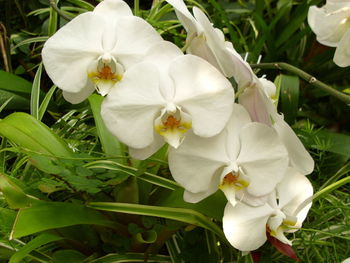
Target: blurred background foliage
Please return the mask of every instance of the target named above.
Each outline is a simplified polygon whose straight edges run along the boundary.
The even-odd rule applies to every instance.
[[[52,1],[46,0],[0,0],[0,41],[1,46],[0,73],[0,190],[0,262],[164,262],[253,262],[249,256],[244,257],[225,242],[219,228],[225,202],[221,192],[195,205],[185,203],[182,199],[182,190],[172,179],[167,166],[164,149],[147,161],[139,162],[128,157],[124,146],[111,136],[104,126],[99,115],[101,97],[94,95],[88,101],[73,106],[63,99],[61,91],[55,87],[42,68],[40,53],[45,40],[76,15],[93,10],[99,1],[69,0]],[[318,195],[302,229],[294,234],[293,246],[302,262],[340,262],[350,255],[350,199],[348,186],[350,166],[350,117],[348,105],[289,72],[281,69],[267,69],[256,65],[256,74],[274,80],[279,90],[279,108],[315,159],[315,171],[309,177]],[[223,30],[227,39],[233,43],[237,51],[251,64],[285,62],[305,71],[339,91],[350,95],[350,67],[340,69],[332,61],[334,49],[318,44],[306,21],[309,5],[324,5],[324,0],[216,0],[200,1],[188,0],[186,4],[199,6],[206,12],[215,26]],[[164,38],[183,47],[186,36],[171,7],[161,0],[147,1],[136,1],[135,12],[154,26]],[[294,262],[266,243],[260,251],[260,262]],[[106,202],[116,202],[134,205],[106,206]],[[135,1],[127,1],[133,8]]]

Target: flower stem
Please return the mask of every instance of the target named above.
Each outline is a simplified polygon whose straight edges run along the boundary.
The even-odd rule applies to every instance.
[[[350,183],[350,176],[348,176],[320,190],[314,194],[314,195],[307,199],[301,204],[299,206],[294,213],[296,215],[306,206],[310,203],[317,200],[323,195],[328,193],[344,185],[345,184]]]
[[[134,15],[137,16],[139,15],[139,9],[140,5],[139,4],[139,0],[134,0]]]
[[[63,13],[58,7],[55,0],[50,0],[50,5],[60,16],[68,21],[72,20],[72,17],[70,17]]]
[[[251,64],[252,69],[253,68],[268,69],[274,69],[285,70],[295,74],[309,83],[321,89],[331,95],[344,102],[348,105],[350,105],[350,96],[345,94],[318,80],[313,76],[298,68],[286,63],[281,62],[277,62],[275,63],[269,63]]]

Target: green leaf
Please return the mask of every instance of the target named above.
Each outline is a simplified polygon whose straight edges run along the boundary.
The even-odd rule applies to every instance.
[[[302,4],[301,4],[297,7],[289,20],[288,24],[284,27],[282,32],[280,33],[278,38],[275,41],[276,48],[280,46],[284,43],[292,36],[294,32],[298,30],[303,23],[304,23],[308,13],[307,3],[306,2]]]
[[[42,36],[38,37],[35,37],[26,39],[17,44],[13,47],[12,46],[12,51],[13,51],[17,48],[27,44],[35,43],[39,42],[43,42],[47,41],[49,37],[47,36]]]
[[[16,212],[13,210],[5,208],[0,207],[0,226],[1,224],[0,233],[1,235],[5,235],[9,234],[11,230],[16,216]]]
[[[107,169],[109,170],[118,171],[129,175],[134,176],[141,180],[172,190],[179,189],[180,187],[177,183],[171,180],[161,177],[157,175],[146,172],[141,174],[138,173],[138,169],[136,168],[125,165],[112,161],[104,160],[100,160],[102,161],[98,161],[87,163],[86,167],[90,169],[97,168]]]
[[[4,196],[7,202],[11,208],[21,208],[30,206],[33,202],[37,201],[39,201],[35,199],[26,195],[22,189],[9,177],[5,175],[0,173],[0,190]]]
[[[101,104],[103,100],[103,97],[99,95],[95,94],[93,94],[88,98],[90,103],[91,109],[93,113],[94,118],[97,130],[97,133],[101,142],[103,150],[107,156],[118,156],[123,157],[125,156],[124,151],[123,145],[118,141],[116,137],[112,135],[110,131],[108,130],[103,121],[100,113],[101,111]]]
[[[51,260],[50,263],[76,263],[83,262],[86,257],[86,256],[79,252],[75,250],[70,250],[66,249],[68,250],[62,250],[55,252],[52,258],[52,262]]]
[[[157,239],[157,232],[153,230],[148,230],[150,231],[145,231],[141,233],[141,232],[136,234],[135,237],[138,242],[147,244],[154,243]]]
[[[141,253],[128,253],[124,254],[110,254],[106,256],[90,261],[90,263],[112,263],[133,262],[145,262],[145,254]],[[147,262],[156,262],[158,263],[165,262],[169,263],[172,262],[169,256],[161,255],[148,255],[147,258]]]
[[[5,109],[6,108],[8,110],[25,110],[29,109],[29,106],[30,102],[28,98],[24,97],[8,91],[2,90],[0,90],[0,100],[1,110]]]
[[[32,84],[28,81],[11,73],[10,73],[0,70],[0,90],[4,90],[13,93],[24,96],[29,99],[29,96],[31,92],[31,88]]]
[[[9,263],[18,263],[23,262],[22,259],[24,259],[29,253],[45,244],[63,239],[63,238],[56,235],[45,233],[36,237],[29,242],[21,248],[10,258]]]
[[[284,119],[290,124],[293,124],[297,115],[298,110],[299,96],[299,84],[300,86],[299,77],[295,76],[281,74],[276,78],[275,82],[277,85],[277,89],[280,89],[280,99],[281,109],[284,115]]]
[[[25,113],[17,112],[19,113],[14,113],[8,116],[4,119],[0,121],[0,135],[4,136],[21,147],[32,151],[53,156],[60,157],[65,157],[69,158],[73,156],[72,151],[68,147],[66,143],[53,132],[45,125],[30,115]]]
[[[221,229],[214,223],[209,219],[202,214],[196,211],[190,209],[153,206],[135,204],[123,203],[99,202],[93,202],[88,204],[88,208],[89,207],[100,210],[132,214],[161,217],[165,218],[179,221],[194,225],[200,226],[209,230],[216,234],[224,240],[226,239]]]
[[[45,113],[51,99],[51,98],[55,91],[57,87],[58,86],[54,86],[56,85],[52,86],[50,90],[48,91],[39,108],[39,120],[41,120]]]
[[[81,0],[66,0],[69,2],[84,9],[88,11],[93,11],[93,10],[95,7],[89,3],[85,1]]]
[[[106,219],[98,212],[81,205],[71,203],[53,202],[38,202],[27,208],[23,208],[19,210],[11,235],[11,239],[18,238],[46,230],[81,224],[92,224],[110,227],[115,227],[114,223]]]
[[[57,27],[58,15],[57,13],[51,5],[50,7],[50,12],[48,26],[48,35],[51,36],[57,31]],[[58,1],[54,0],[54,1],[56,5]]]
[[[37,119],[39,119],[39,105],[40,91],[40,87],[42,71],[42,64],[41,62],[38,68],[33,82],[31,96],[31,108],[30,106],[31,111],[31,115],[32,115]]]
[[[325,130],[319,130],[311,132],[307,132],[299,130],[298,129],[298,133],[303,140],[303,141],[308,147],[327,151],[339,154],[350,157],[350,136],[345,134],[335,133]]]
[[[183,195],[184,189],[177,189],[164,198],[160,198],[157,204],[158,205],[170,207],[185,208],[191,209],[199,212],[205,215],[216,219],[217,220],[222,220],[223,216],[224,209],[227,203],[227,198],[223,195],[222,191],[217,191],[216,193],[197,203],[188,203],[183,200]]]

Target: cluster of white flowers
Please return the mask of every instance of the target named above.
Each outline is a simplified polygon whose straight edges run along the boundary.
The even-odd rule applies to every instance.
[[[42,54],[46,71],[56,85],[62,89],[65,98],[72,103],[80,103],[96,90],[104,97],[101,114],[107,127],[122,142],[129,146],[130,155],[138,159],[147,159],[167,142],[169,146],[169,167],[174,179],[185,188],[184,199],[189,202],[199,202],[221,188],[228,200],[223,219],[223,228],[229,242],[236,248],[243,251],[255,250],[265,242],[268,234],[287,244],[292,244],[283,233],[296,231],[301,225],[312,203],[308,202],[313,193],[313,188],[305,176],[313,171],[314,162],[294,132],[278,113],[274,104],[276,88],[273,83],[263,78],[257,78],[249,66],[234,49],[232,43],[225,41],[222,31],[214,27],[202,11],[194,6],[192,15],[182,0],[167,0],[174,8],[178,18],[188,33],[186,43],[186,56],[178,47],[164,40],[146,21],[132,15],[130,8],[121,0],[104,0],[93,11],[78,16],[62,28],[46,42]],[[235,103],[234,90],[229,80],[232,76],[238,84],[239,103]]]
[[[345,67],[350,66],[350,0],[327,0],[326,4],[323,7],[319,8],[315,6],[311,6],[308,13],[308,22],[311,28],[316,35],[319,42],[324,45],[332,47],[336,47],[334,58],[334,62],[341,67]]]

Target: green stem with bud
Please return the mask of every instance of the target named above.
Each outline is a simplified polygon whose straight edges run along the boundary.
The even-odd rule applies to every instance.
[[[326,84],[318,80],[313,76],[296,67],[291,65],[287,63],[279,62],[275,62],[277,63],[269,63],[251,64],[252,69],[253,68],[266,69],[274,69],[285,70],[290,72],[293,73],[306,81],[312,85],[321,89],[329,94],[346,103],[346,104],[350,106],[350,96],[342,92],[337,90]]]

